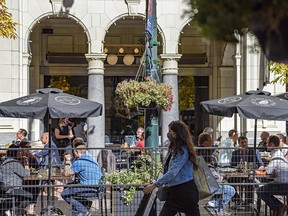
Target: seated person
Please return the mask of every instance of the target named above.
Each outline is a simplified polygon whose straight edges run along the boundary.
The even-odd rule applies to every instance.
[[[96,196],[97,191],[95,187],[91,188],[91,185],[96,185],[100,184],[100,181],[102,177],[102,174],[98,164],[92,156],[86,149],[86,145],[83,139],[78,137],[73,140],[73,147],[74,151],[75,159],[72,164],[68,158],[72,156],[68,155],[65,155],[66,163],[64,172],[66,176],[76,176],[80,185],[87,185],[87,187],[71,187],[65,188],[61,194],[62,198],[72,207],[72,216],[80,214],[85,215],[89,215],[89,211],[82,203],[78,201],[75,197],[91,197]]]
[[[42,144],[44,144],[44,149],[40,151],[36,152],[34,151],[30,151],[35,158],[36,158],[38,162],[41,167],[48,168],[48,164],[52,165],[56,170],[57,166],[59,169],[61,165],[61,160],[59,154],[56,144],[51,139],[51,151],[50,149],[51,160],[49,164],[49,134],[50,133],[46,132],[42,134],[41,139]],[[54,195],[59,198],[61,198],[60,193],[61,195],[62,189],[63,191],[62,187],[54,187]],[[56,185],[63,185],[63,183],[59,181],[56,180],[52,182]]]
[[[236,150],[232,153],[231,166],[233,167],[237,167],[242,163],[243,168],[245,168],[246,163],[248,167],[250,164],[254,165],[250,168],[253,168],[258,169],[263,163],[260,156],[260,162],[256,152],[253,148],[248,148],[248,140],[246,136],[240,136],[238,139],[238,144],[240,148]],[[245,191],[245,195],[246,204],[252,203],[253,201],[253,186],[251,185],[245,185],[244,187]],[[253,180],[246,179],[232,178],[231,178],[227,180],[231,183],[242,183],[244,182],[249,183],[253,183]],[[236,205],[239,205],[245,203],[241,200],[239,195],[237,191],[233,199],[236,201]]]
[[[258,145],[258,148],[260,152],[268,151],[267,150],[267,142],[270,134],[268,133],[270,132],[264,131],[263,131],[260,136],[261,140]]]
[[[41,166],[46,168],[49,163],[49,134],[50,133],[46,132],[42,134],[41,139],[42,144],[44,144],[44,149],[38,152],[36,152],[32,151],[32,155],[36,158],[38,159],[40,167]],[[51,159],[50,164],[54,164],[60,166],[61,164],[61,162],[58,150],[56,145],[51,139]]]
[[[23,178],[26,176],[29,176],[30,172],[28,166],[23,167],[23,166],[17,159],[17,150],[8,149],[7,151],[6,158],[1,165],[1,182],[2,186],[1,189],[1,193],[5,193],[11,195],[17,196],[16,203],[16,215],[23,215],[24,213],[24,209],[26,208],[30,208],[29,204],[31,203],[32,198],[32,194],[22,189]],[[25,212],[28,213],[32,213],[30,212]]]
[[[218,165],[221,167],[230,167],[231,165],[232,154],[234,150],[233,147],[235,147],[235,143],[237,142],[238,136],[238,131],[234,129],[233,129],[228,132],[228,138],[227,138],[223,141],[219,147],[218,161]]]
[[[130,151],[131,153],[129,160],[130,165],[134,166],[132,165],[136,164],[134,165],[138,168],[140,168],[141,165],[138,163],[135,164],[135,162],[134,162],[140,155],[144,153],[145,149],[145,141],[144,132],[144,128],[140,127],[139,127],[136,132],[137,140],[135,147],[135,148]]]
[[[216,167],[214,166],[215,162],[213,162],[213,157],[211,149],[208,148],[212,146],[212,138],[210,134],[208,133],[201,133],[199,136],[198,141],[199,139],[198,143],[200,147],[206,147],[204,148],[198,149],[198,150],[197,154],[203,156],[204,159],[210,168],[211,171],[214,176],[219,183],[221,183],[223,179],[222,178],[219,173],[215,170]],[[214,211],[220,213],[224,211],[224,208],[229,202],[234,195],[235,191],[234,187],[227,185],[223,184],[225,185],[220,185],[220,189],[216,192],[224,194],[223,195],[223,196],[214,195],[208,203],[208,206],[214,209]]]
[[[280,142],[279,137],[275,136],[270,136],[267,143],[268,149],[271,151],[272,159],[266,167],[261,166],[258,170],[265,170],[267,174],[273,175],[275,176],[274,183],[267,184],[263,186],[258,188],[257,193],[258,198],[262,199],[269,207],[273,212],[273,216],[284,216],[285,212],[288,208],[288,206],[284,204],[273,195],[275,194],[288,196],[288,161],[284,157],[283,153],[280,149]]]
[[[141,151],[142,154],[144,152],[145,144],[144,128],[140,127],[139,127],[136,132],[137,137],[136,148],[139,148]]]
[[[30,142],[27,138],[23,138],[25,139],[22,139],[19,145],[19,149],[17,152],[17,157],[20,162],[23,166],[28,167],[34,169],[38,169],[39,167],[38,162],[34,156],[30,153],[31,147]],[[35,204],[31,204],[30,207],[30,211],[33,212],[34,212],[34,207],[37,202],[38,195],[40,191],[40,188],[38,187],[27,187],[23,189],[25,190],[33,195],[33,197],[32,202]],[[39,184],[39,180],[26,180],[22,183],[25,185],[29,185],[38,186]],[[8,147],[10,148],[14,148],[13,144]]]
[[[12,141],[12,145],[15,145],[19,147],[21,140],[26,139],[27,133],[28,132],[24,129],[19,129],[16,134],[16,136],[15,140]]]

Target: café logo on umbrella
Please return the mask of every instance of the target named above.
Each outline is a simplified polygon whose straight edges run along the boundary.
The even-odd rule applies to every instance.
[[[236,102],[241,100],[242,98],[238,96],[234,96],[236,97],[230,97],[222,99],[217,102],[220,104],[228,104]]]
[[[56,101],[63,104],[70,105],[77,105],[81,103],[81,101],[79,99],[67,96],[59,96],[55,98]]]
[[[276,105],[276,102],[270,99],[262,98],[254,98],[256,99],[251,99],[251,103],[258,106],[265,107],[271,107]]]
[[[17,105],[25,105],[23,106],[27,105],[30,105],[35,104],[42,100],[42,98],[40,97],[34,96],[30,96],[32,97],[25,97],[18,100],[16,102]]]

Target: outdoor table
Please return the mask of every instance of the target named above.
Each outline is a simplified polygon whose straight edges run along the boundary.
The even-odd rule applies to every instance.
[[[266,174],[266,172],[256,170],[252,170],[244,172],[240,172],[233,168],[225,168],[223,169],[219,169],[220,174],[228,179],[231,178],[239,178],[244,180],[247,179],[251,178],[260,179],[264,179],[268,181],[272,181],[274,179],[273,175],[270,175]],[[258,216],[260,213],[261,203],[261,199],[257,199],[259,198],[257,197],[256,209],[254,208],[256,211]],[[246,183],[243,184],[243,183],[239,185],[242,186]],[[255,172],[255,173],[252,172],[256,171]]]
[[[24,180],[33,180],[48,181],[48,179],[49,181],[48,176],[44,176],[40,177],[36,174],[32,174],[34,175],[31,175],[24,177]],[[52,177],[49,179],[53,180],[72,180],[74,179],[70,176],[56,175],[54,176],[50,176]]]
[[[43,205],[44,201],[43,196],[43,188],[46,186],[42,184],[44,180],[45,181],[48,181],[49,179],[48,175],[46,176],[41,176],[41,177],[37,174],[32,174],[23,178],[25,179],[23,180],[29,181],[33,180],[37,180],[39,181],[41,198],[40,197],[41,202],[40,205],[40,209],[43,210]],[[50,178],[51,181],[57,180],[60,181],[66,181],[73,180],[73,176],[66,176],[59,174],[55,175],[52,175]],[[56,187],[60,187],[62,186],[58,186]],[[54,198],[53,201],[54,203]],[[64,185],[63,186],[64,188]]]

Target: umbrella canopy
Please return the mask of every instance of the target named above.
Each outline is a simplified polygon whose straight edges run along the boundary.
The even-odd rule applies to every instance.
[[[54,88],[47,88],[43,89],[40,89],[35,93],[22,97],[0,103],[0,117],[26,118],[41,119],[47,114],[52,118],[63,118],[67,117],[72,118],[79,118],[96,117],[102,114],[102,105],[99,103],[65,93],[64,94],[62,90]]]
[[[288,100],[284,100],[278,97],[270,96],[270,93],[265,91],[249,91],[244,94],[234,96],[225,98],[212,100],[201,102],[201,104],[208,113],[210,114],[228,117],[232,117],[234,113],[238,113],[240,117],[244,118],[253,119],[273,120],[286,121],[288,120]]]
[[[288,92],[284,92],[286,93],[281,93],[276,95],[272,95],[274,96],[282,99],[288,100]]]

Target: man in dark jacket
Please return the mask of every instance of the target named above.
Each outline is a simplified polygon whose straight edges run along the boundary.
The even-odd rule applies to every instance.
[[[257,156],[257,154],[255,150],[250,148],[248,148],[248,140],[246,136],[240,136],[238,139],[238,143],[240,148],[236,150],[232,153],[231,166],[233,167],[237,167],[241,169],[258,169],[263,163]],[[251,185],[245,185],[245,205],[249,206],[249,204],[253,202],[253,186]],[[248,183],[252,183],[252,180],[244,178],[238,179],[240,178],[231,178],[227,180],[231,183],[241,183],[245,182]],[[244,203],[244,202],[240,200],[239,201],[240,197],[236,190],[236,193],[234,197],[234,198],[238,205],[239,204]]]
[[[18,197],[16,201],[16,215],[23,215],[24,213],[24,208],[28,206],[31,202],[32,198],[32,194],[22,189],[23,178],[29,175],[30,174],[29,167],[26,167],[29,169],[25,169],[21,163],[16,159],[17,157],[17,150],[15,150],[9,149],[6,154],[6,158],[3,162],[0,167],[2,168],[0,169],[1,175],[1,193],[5,194],[9,197],[10,196],[16,196]],[[1,210],[5,210],[7,209],[3,209]]]

